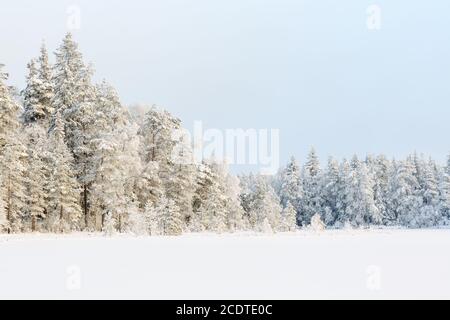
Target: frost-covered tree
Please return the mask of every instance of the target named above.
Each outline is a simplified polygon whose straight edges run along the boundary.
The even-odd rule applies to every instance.
[[[327,169],[324,175],[323,194],[324,200],[323,204],[324,208],[324,223],[328,226],[334,225],[338,217],[339,211],[338,204],[340,188],[339,163],[331,157],[329,157]]]
[[[53,98],[53,79],[52,70],[48,60],[48,53],[44,44],[41,48],[41,53],[37,61],[33,59],[28,65],[28,69],[27,84],[25,89],[22,93],[24,101],[24,110],[23,119],[26,124],[38,122],[47,127],[53,112],[52,102]]]
[[[193,162],[192,155],[192,151],[188,141],[181,127],[181,121],[166,111],[157,109],[154,105],[146,114],[144,121],[139,131],[141,139],[141,156],[144,168],[153,162],[157,163],[159,178],[162,184],[165,195],[170,199],[174,201],[175,205],[179,208],[184,225],[191,218],[192,212],[192,201],[195,188],[195,179],[196,167]],[[154,190],[153,195],[161,194],[157,180],[149,181],[149,190]],[[157,166],[153,165],[150,167],[154,168]]]
[[[104,218],[104,222],[102,227],[102,231],[103,231],[105,235],[110,236],[114,235],[117,231],[117,220],[114,216],[112,212],[107,212]]]
[[[450,157],[449,160],[449,166],[442,171],[439,187],[440,195],[439,210],[441,218],[441,223],[446,225],[450,224]]]
[[[178,207],[173,200],[163,197],[160,201],[157,209],[160,214],[161,218],[161,228],[164,235],[175,236],[181,235],[183,231],[183,225],[182,216],[180,212]]]
[[[95,132],[100,129],[93,126],[94,121],[98,115],[96,112],[96,91],[91,82],[92,71],[90,67],[85,65],[83,61],[82,55],[78,48],[78,44],[72,39],[72,35],[69,32],[64,39],[63,42],[56,52],[56,62],[53,69],[54,75],[53,79],[54,91],[54,96],[52,102],[52,106],[56,112],[60,112],[65,125],[65,138],[70,151],[74,154],[75,167],[77,171],[77,178],[82,187],[82,195],[81,199],[86,225],[88,224],[90,203],[90,191],[93,180],[95,176],[92,159],[93,153],[91,141]]]
[[[19,122],[18,115],[20,110],[20,106],[18,104],[14,99],[11,90],[11,88],[7,86],[5,82],[8,78],[8,74],[4,73],[3,70],[4,65],[0,64],[0,155],[1,155],[6,144],[11,140],[11,136],[15,134],[16,131],[19,127]]]
[[[80,187],[76,179],[75,171],[73,168],[73,157],[65,142],[64,124],[60,112],[55,113],[54,126],[50,133],[48,155],[50,170],[50,175],[48,183],[48,188],[49,192],[48,199],[48,210],[47,227],[50,231],[59,232],[81,229],[83,225],[81,222],[82,212],[79,203],[79,197]]]
[[[195,187],[195,176],[197,171],[197,167],[193,161],[193,154],[192,149],[185,135],[174,134],[172,138],[175,142],[175,146],[170,157],[166,163],[161,166],[161,179],[163,180],[167,197],[172,200],[179,209],[182,216],[183,223],[186,225],[192,215],[192,204]]]
[[[9,229],[8,225],[8,221],[5,208],[6,206],[6,205],[3,199],[3,195],[2,192],[0,192],[0,233],[4,232],[4,231]],[[0,186],[2,186],[3,185],[2,181],[2,177],[0,173]],[[0,190],[1,191],[2,191],[1,189]]]
[[[337,195],[336,202],[336,210],[337,212],[335,225],[342,228],[348,220],[346,216],[347,208],[349,204],[350,199],[348,196],[348,186],[350,185],[352,177],[352,171],[349,163],[347,159],[344,159],[341,163],[339,168],[338,181],[336,191]]]
[[[431,162],[422,162],[420,170],[421,170],[422,182],[420,193],[422,197],[422,204],[419,211],[418,215],[414,223],[421,227],[429,227],[438,225],[441,219],[439,192],[439,178],[435,169],[435,164]]]
[[[297,211],[293,205],[289,202],[288,202],[286,206],[283,210],[281,216],[280,231],[284,232],[295,231],[297,227]]]
[[[389,190],[388,188],[390,176],[393,174],[393,168],[392,164],[384,155],[380,155],[371,161],[369,158],[366,162],[368,167],[369,173],[373,178],[373,188],[375,204],[378,210],[380,216],[384,225],[386,223],[390,220],[389,203]]]
[[[223,192],[225,199],[225,209],[227,216],[227,226],[230,231],[237,231],[245,229],[244,215],[244,211],[241,205],[240,200],[240,191],[241,193],[239,179],[228,172],[228,166],[224,163],[216,166],[224,191]]]
[[[181,129],[181,121],[173,116],[168,112],[164,110],[159,110],[155,105],[145,114],[143,123],[139,131],[139,134],[141,138],[141,153],[144,163],[147,163],[151,161],[155,161],[161,163],[167,162],[167,161],[171,156],[176,143],[172,137],[174,131]]]
[[[315,151],[315,149],[311,149],[306,164],[305,164],[302,172],[303,194],[300,211],[298,218],[299,225],[305,226],[309,224],[312,216],[316,214],[323,214],[322,179],[322,174],[319,160]]]
[[[92,150],[91,165],[93,171],[90,194],[92,198],[91,202],[90,227],[96,230],[102,230],[106,216],[110,212],[118,224],[119,231],[123,231],[127,221],[129,211],[135,206],[134,185],[140,170],[139,147],[139,142],[137,138],[137,128],[129,122],[129,115],[122,106],[114,89],[105,83],[98,87],[97,104],[97,115],[92,125],[97,130],[91,134],[90,148]]]
[[[26,206],[26,180],[25,176],[27,155],[26,151],[26,147],[23,141],[23,137],[17,132],[9,135],[7,144],[3,146],[3,150],[0,156],[0,171],[2,175],[2,186],[0,186],[0,194],[3,194],[5,204],[6,214],[8,222],[9,232],[18,232],[22,231],[24,227],[23,222]]]
[[[302,186],[300,178],[301,173],[300,168],[297,162],[293,156],[290,161],[286,167],[281,173],[280,182],[280,187],[279,196],[281,200],[281,205],[285,208],[289,202],[294,208],[298,209],[302,196]]]
[[[350,177],[347,181],[346,198],[347,203],[346,204],[345,217],[344,221],[354,226],[360,226],[364,225],[381,223],[381,218],[375,204],[373,189],[373,181],[369,174],[365,163],[361,163],[354,158],[352,161]]]
[[[2,184],[0,187],[0,194],[2,194],[5,205],[6,217],[8,221],[8,232],[17,232],[21,231],[23,226],[22,221],[26,199],[25,188],[25,178],[24,174],[26,169],[25,162],[27,156],[23,136],[20,131],[19,118],[20,107],[13,99],[10,88],[6,84],[7,74],[2,72],[3,65],[0,65],[0,173],[2,177]]]
[[[280,204],[280,200],[273,189],[262,175],[256,178],[256,183],[252,197],[249,214],[249,220],[251,225],[254,230],[262,231],[266,231],[267,224],[266,221],[270,224],[272,230],[274,231],[278,230],[280,222],[282,209]]]
[[[396,171],[389,181],[389,197],[390,209],[397,222],[401,225],[407,227],[418,227],[415,218],[419,211],[422,201],[418,192],[420,186],[418,181],[414,174],[415,172],[414,164],[410,159],[403,161],[401,161],[397,164]]]
[[[224,232],[226,228],[225,198],[220,184],[219,177],[214,169],[212,164],[205,162],[199,166],[196,182],[196,189],[193,198],[193,214],[191,220],[191,229],[194,231],[205,231],[203,230]]]
[[[155,205],[151,203],[147,203],[145,207],[144,212],[143,214],[147,233],[152,236],[156,236],[161,235],[162,232],[161,221],[162,216],[161,215],[165,212],[161,212]]]
[[[38,220],[44,219],[47,213],[48,190],[49,166],[50,165],[46,157],[46,149],[49,143],[45,130],[40,126],[28,126],[25,131],[27,154],[25,175],[26,189],[26,202],[25,213],[31,224],[31,231],[37,231]]]

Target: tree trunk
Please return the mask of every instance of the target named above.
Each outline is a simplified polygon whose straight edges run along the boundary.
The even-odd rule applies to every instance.
[[[32,216],[32,227],[31,225],[32,229],[32,232],[36,232],[36,216]]]
[[[83,188],[83,207],[85,218],[85,228],[88,229],[88,214],[89,216],[88,206],[87,199],[88,201],[88,196],[87,191],[88,193],[87,186],[88,185],[84,185]]]
[[[60,232],[63,233],[63,207],[61,204],[60,211]]]

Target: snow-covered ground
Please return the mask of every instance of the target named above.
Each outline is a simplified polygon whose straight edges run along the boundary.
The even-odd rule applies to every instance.
[[[120,236],[109,238],[99,235],[76,234],[67,236],[45,235],[30,235],[0,236],[0,298],[56,298],[69,299],[88,298],[159,299],[245,299],[380,298],[450,298],[450,230],[386,230],[358,231],[299,232],[287,234],[269,235],[242,234],[236,235],[188,235],[173,238]]]

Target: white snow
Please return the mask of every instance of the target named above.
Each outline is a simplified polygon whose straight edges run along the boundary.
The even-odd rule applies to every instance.
[[[308,231],[272,235],[250,234],[219,235],[207,234],[192,234],[179,237],[148,237],[116,236],[111,238],[98,234],[50,235],[0,235],[0,298],[89,299],[97,298],[144,299],[274,299],[353,298],[357,299],[412,298],[450,298],[450,230],[355,230],[316,232]]]

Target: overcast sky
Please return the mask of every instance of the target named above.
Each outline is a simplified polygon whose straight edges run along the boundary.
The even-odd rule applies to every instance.
[[[216,0],[89,0],[83,1],[15,0],[2,2],[0,13],[0,61],[11,75],[10,83],[22,87],[24,82],[26,62],[38,53],[41,41],[45,39],[50,50],[54,50],[68,29],[67,22],[80,10],[80,29],[73,32],[87,61],[94,63],[97,81],[105,78],[116,87],[124,103],[153,103],[163,106],[183,120],[186,127],[191,128],[195,120],[203,120],[205,128],[275,128],[280,129],[282,163],[292,154],[303,160],[310,146],[314,145],[322,157],[333,155],[340,158],[382,152],[391,157],[402,157],[415,150],[428,154],[443,162],[449,152],[450,122],[450,1],[403,0],[374,2],[363,0],[291,0]],[[381,30],[368,30],[366,9],[376,3],[381,9]]]

